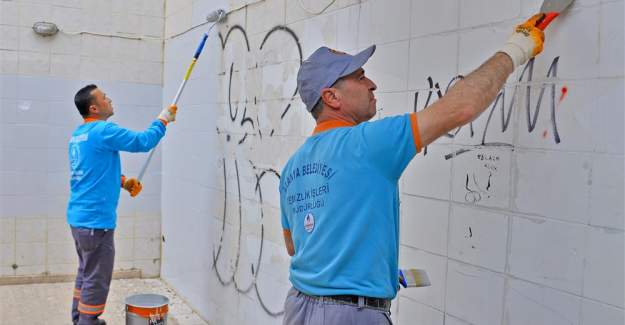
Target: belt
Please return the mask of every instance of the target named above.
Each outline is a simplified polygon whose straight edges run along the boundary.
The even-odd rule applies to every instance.
[[[316,296],[310,295],[300,292],[302,294],[308,297],[321,302],[331,302],[369,308],[375,309],[387,312],[390,312],[391,300],[387,299],[367,297],[351,295],[343,295],[321,296]]]

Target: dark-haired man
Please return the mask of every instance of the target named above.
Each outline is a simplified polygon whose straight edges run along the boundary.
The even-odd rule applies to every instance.
[[[77,92],[74,99],[76,106],[84,121],[73,133],[69,142],[70,182],[71,191],[67,209],[67,219],[74,239],[79,261],[73,297],[72,312],[73,323],[81,325],[106,324],[98,317],[103,313],[111,281],[114,259],[114,230],[116,226],[116,210],[122,186],[134,198],[141,190],[143,185],[134,178],[127,178],[121,174],[119,151],[138,152],[147,152],[156,146],[165,133],[167,123],[174,121],[177,109],[175,105],[164,109],[145,131],[139,132],[128,130],[106,120],[114,114],[111,99],[95,85],[87,85]]]

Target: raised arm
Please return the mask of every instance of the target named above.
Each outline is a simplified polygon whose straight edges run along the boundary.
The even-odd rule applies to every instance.
[[[514,32],[502,49],[484,63],[477,69],[458,82],[439,100],[421,111],[417,112],[417,120],[422,146],[426,146],[444,134],[453,129],[468,123],[478,117],[494,99],[503,86],[509,75],[519,66],[542,51],[544,36],[543,32],[536,27],[536,21],[541,17],[540,14],[534,16],[523,24],[516,27]]]

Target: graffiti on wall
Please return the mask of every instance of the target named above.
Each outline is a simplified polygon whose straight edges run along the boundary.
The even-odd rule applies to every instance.
[[[280,177],[279,172],[272,168],[263,168],[256,166],[252,160],[246,160],[242,165],[240,157],[236,157],[222,158],[224,191],[224,202],[219,241],[213,251],[213,269],[218,280],[224,286],[231,286],[240,294],[254,293],[260,305],[267,314],[276,317],[283,314],[282,301],[269,301],[260,282],[261,267],[264,263],[265,228],[266,214],[263,193],[276,190]],[[256,79],[261,72],[262,66],[255,62],[251,63],[241,58],[240,62],[224,62],[228,70],[223,74],[227,85],[226,123],[231,124],[217,128],[217,134],[223,135],[226,142],[238,145],[249,144],[251,138],[255,138],[256,143],[263,141],[263,137],[273,137],[279,125],[269,122],[267,127],[262,127],[259,106],[264,98],[261,93],[255,94],[248,89],[242,92],[236,87],[246,83],[240,79]],[[258,228],[256,232],[259,236],[258,246],[253,258],[247,263],[242,261],[244,225],[243,196],[242,191],[241,168],[247,168],[246,173],[254,176],[253,189],[257,209],[255,210]],[[269,47],[273,38],[282,37],[282,44],[289,44],[296,53],[296,64],[298,68],[303,59],[301,46],[295,33],[286,26],[276,26],[265,34],[257,50],[260,54]],[[235,257],[224,256],[224,249],[228,210],[229,196],[235,193],[237,210],[234,214],[236,219],[233,223],[237,225],[235,247],[231,252]],[[249,55],[252,51],[246,31],[242,26],[235,25],[228,30],[225,36],[219,34],[222,50],[226,50],[226,46],[233,41],[234,33],[238,34],[239,49],[243,48]],[[295,82],[286,99],[269,103],[269,109],[279,112],[278,122],[286,119],[298,91]],[[233,172],[237,191],[229,191],[227,171]],[[232,264],[225,270],[219,268],[220,259],[226,259],[225,263]],[[271,215],[272,220],[279,220],[279,215]],[[234,128],[236,132],[228,132]],[[278,50],[284,51],[284,47]]]
[[[513,84],[513,90],[506,109],[506,99],[507,89],[503,88],[497,95],[489,109],[486,123],[481,133],[480,143],[468,148],[464,148],[445,155],[444,159],[451,159],[466,152],[485,147],[513,147],[511,143],[491,142],[487,141],[487,134],[495,111],[499,109],[501,116],[501,133],[506,132],[510,124],[513,110],[518,99],[517,93],[524,87],[525,100],[523,104],[526,115],[527,131],[531,134],[535,129],[543,100],[547,98],[550,114],[553,137],[554,143],[560,143],[561,139],[557,127],[556,104],[556,82],[559,57],[555,57],[552,61],[546,76],[547,80],[539,83],[538,85],[534,84],[534,59],[529,60],[524,67],[517,83]],[[443,94],[439,83],[434,81],[431,76],[426,79],[429,85],[427,97],[422,109],[428,107],[435,94],[439,100],[448,91],[450,87],[458,81],[463,79],[464,75],[459,75],[452,78],[447,85]],[[532,111],[532,93],[536,85],[540,88],[534,109]],[[417,112],[420,91],[414,92],[413,111]],[[460,126],[455,131],[445,134],[449,138],[454,138],[466,126]],[[475,138],[476,133],[472,121],[468,126],[471,138]],[[564,86],[561,91],[564,95],[567,90]],[[544,96],[547,89],[549,92],[548,97]],[[427,146],[423,152],[427,155]]]
[[[444,136],[451,139],[457,138],[462,130],[468,128],[468,136],[471,140],[476,138],[477,143],[466,145],[443,156],[444,159],[449,160],[470,152],[477,152],[472,156],[474,169],[468,171],[463,174],[465,192],[464,199],[466,203],[477,203],[485,199],[493,198],[497,189],[494,180],[501,171],[502,167],[502,157],[492,151],[497,149],[514,150],[513,143],[494,141],[489,141],[487,135],[490,130],[499,126],[499,130],[502,134],[508,131],[513,113],[515,107],[523,111],[527,133],[535,132],[541,108],[545,107],[549,110],[550,128],[553,141],[556,145],[562,141],[558,130],[556,105],[565,97],[568,89],[565,85],[558,92],[556,86],[558,75],[558,67],[559,57],[555,57],[551,62],[544,80],[538,82],[534,81],[534,59],[529,60],[523,68],[517,82],[503,88],[483,115],[487,119],[477,131],[473,121],[448,133]],[[426,99],[420,109],[428,107],[434,98],[439,99],[457,82],[463,79],[464,75],[457,75],[450,80],[443,91],[439,83],[428,77],[427,82],[429,86]],[[415,91],[413,105],[413,112],[418,112],[420,91]],[[547,138],[550,130],[545,130],[541,133],[543,138]],[[497,111],[500,116],[499,124],[493,117]],[[427,155],[427,147],[425,147],[422,154]]]
[[[293,114],[293,104],[298,92],[294,78],[297,69],[289,71],[287,65],[281,76],[284,88],[280,91],[268,89],[261,79],[263,64],[253,60],[262,60],[264,53],[286,52],[295,53],[292,68],[298,68],[303,59],[301,45],[294,31],[285,26],[276,26],[265,34],[256,49],[252,47],[245,29],[238,25],[230,27],[225,35],[219,34],[223,52],[233,42],[238,42],[239,58],[223,62],[223,81],[225,101],[225,118],[218,124],[217,133],[229,146],[224,157],[220,158],[223,169],[224,201],[219,238],[212,253],[213,269],[218,280],[224,287],[232,286],[239,294],[254,294],[263,310],[269,315],[276,317],[284,313],[282,306],[283,300],[277,301],[261,283],[262,265],[266,264],[266,237],[268,220],[280,220],[279,212],[267,208],[263,195],[269,193],[276,194],[280,175],[274,167],[262,167],[254,161],[255,157],[245,157],[239,154],[235,147],[254,146],[276,135]],[[502,157],[491,149],[514,149],[512,143],[489,141],[487,131],[500,125],[499,131],[504,134],[509,128],[514,107],[523,110],[528,133],[535,132],[540,110],[545,107],[550,111],[550,129],[553,140],[556,144],[562,141],[558,131],[556,111],[556,82],[559,56],[552,60],[544,81],[534,82],[534,60],[530,60],[524,67],[516,83],[512,85],[512,90],[503,88],[488,109],[486,121],[478,131],[472,122],[445,135],[449,138],[456,138],[464,128],[469,133],[469,137],[477,142],[445,155],[441,158],[449,160],[473,151],[477,169],[462,173],[466,202],[477,203],[495,196],[496,180],[501,168]],[[426,78],[429,86],[426,97],[423,91],[414,92],[413,112],[429,106],[435,97],[440,98],[457,82],[463,79],[461,74],[450,79],[444,90],[430,77]],[[259,236],[250,258],[243,258],[245,236],[244,219],[250,215],[255,220],[253,232]],[[253,193],[254,208],[245,210],[244,190]],[[267,100],[266,91],[274,91],[275,100]],[[252,181],[242,181],[242,174],[251,175]],[[499,124],[494,117],[497,111],[501,116]],[[234,225],[234,230],[228,233],[227,225]],[[234,236],[231,241],[224,240],[225,236]],[[233,200],[235,209],[227,209]],[[274,119],[267,118],[267,114],[274,114]],[[427,146],[422,152],[427,156]],[[525,98],[520,105],[521,94]],[[228,220],[229,215],[236,220]],[[265,112],[260,108],[265,105]],[[228,248],[228,243],[235,246]]]

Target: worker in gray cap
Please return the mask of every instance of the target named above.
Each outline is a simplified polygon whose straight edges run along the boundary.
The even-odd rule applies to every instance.
[[[508,77],[516,68],[542,51],[544,35],[535,22],[542,17],[537,15],[517,27],[504,46],[477,69],[455,84],[441,99],[419,112],[391,117],[369,122],[376,112],[375,83],[367,77],[362,67],[376,50],[374,45],[353,56],[324,47],[317,49],[300,67],[297,80],[301,99],[318,124],[312,134],[287,162],[281,174],[280,187],[281,218],[286,247],[291,258],[290,279],[293,286],[286,297],[284,324],[390,324],[390,302],[396,295],[398,287],[399,215],[399,198],[398,181],[407,165],[421,149],[449,131],[472,121],[493,101]]]

